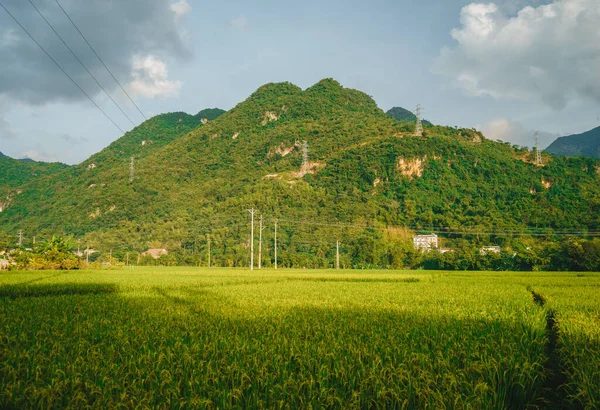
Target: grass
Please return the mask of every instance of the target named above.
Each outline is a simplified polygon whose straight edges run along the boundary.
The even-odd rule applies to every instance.
[[[598,303],[594,297],[579,305],[577,283],[585,283],[589,297],[600,284],[600,275],[587,273],[584,279],[572,274],[401,272],[379,271],[241,270],[173,268],[138,268],[134,270],[36,273],[11,272],[0,274],[0,408],[77,408],[148,407],[185,408],[415,408],[505,409],[547,407],[548,358],[547,310],[557,310],[562,358],[570,365],[565,395],[572,404],[597,409],[597,402],[582,392],[600,391],[596,377],[599,364],[597,331]],[[532,301],[531,288],[546,298],[548,307],[541,308]],[[580,324],[580,314],[589,319]]]

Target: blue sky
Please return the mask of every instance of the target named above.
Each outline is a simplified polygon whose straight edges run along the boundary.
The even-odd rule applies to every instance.
[[[113,0],[59,0],[147,117],[161,112],[184,111],[193,114],[206,107],[232,108],[266,82],[288,81],[305,88],[328,76],[371,95],[384,111],[396,105],[413,110],[419,102],[425,108],[425,117],[438,124],[481,128],[489,138],[532,146],[534,130],[541,130],[544,146],[558,136],[582,132],[600,125],[600,4],[595,0],[503,0],[492,3],[473,3],[461,0],[287,1],[263,1],[131,0],[124,2]],[[103,116],[48,59],[0,7],[0,150],[9,156],[78,163],[122,136],[120,131]],[[0,0],[110,116],[125,131],[133,127],[76,62],[28,2],[21,0]],[[53,0],[32,0],[137,125],[143,120],[83,42]]]

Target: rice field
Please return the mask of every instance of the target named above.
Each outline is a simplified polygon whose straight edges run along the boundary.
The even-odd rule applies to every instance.
[[[0,408],[243,408],[404,408],[461,409],[594,408],[599,408],[600,370],[600,274],[516,273],[462,273],[414,271],[236,270],[197,268],[137,268],[133,270],[65,272],[9,272],[0,274]],[[533,294],[544,299],[535,304]]]

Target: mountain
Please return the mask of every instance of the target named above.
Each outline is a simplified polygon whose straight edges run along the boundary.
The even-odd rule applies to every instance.
[[[401,122],[416,123],[416,119],[417,119],[416,115],[412,112],[401,107],[394,107],[385,113],[391,117]],[[423,120],[423,124],[426,125],[432,126],[433,124],[427,120]]]
[[[554,141],[545,151],[549,153],[560,156],[580,156],[594,158],[600,158],[600,127],[581,134],[561,137]]]
[[[28,183],[37,178],[55,174],[70,167],[68,165],[60,163],[50,163],[30,161],[26,161],[14,159],[3,154],[0,158],[0,193],[4,189],[18,187]]]
[[[0,153],[0,158],[8,157],[6,155],[1,152]]]
[[[131,156],[136,160],[143,158],[153,153],[196,128],[222,115],[226,111],[216,108],[203,110],[195,115],[179,112],[163,114],[151,118],[130,131],[113,143],[81,164],[71,167],[64,164],[39,162],[24,159],[18,160],[6,156],[0,157],[0,199],[0,212],[4,211],[15,202],[15,198],[24,190],[28,192],[27,184],[31,184],[38,189],[37,194],[50,198],[55,194],[55,190],[68,186],[68,182],[82,172],[99,168],[108,171],[125,163],[129,164]]]
[[[158,115],[151,118],[133,129],[101,151],[83,162],[82,166],[94,168],[101,164],[112,167],[115,162],[129,161],[132,156],[137,160],[148,156],[157,151],[198,127],[221,116],[226,111],[219,109],[208,109],[200,111],[197,115],[192,115],[182,112],[175,112]]]
[[[551,236],[553,231],[571,229],[597,231],[600,227],[599,160],[544,156],[544,167],[535,166],[531,152],[488,140],[475,130],[438,126],[426,126],[423,137],[412,136],[414,125],[388,117],[369,96],[327,78],[305,90],[289,83],[265,84],[236,107],[215,119],[189,131],[183,126],[188,118],[181,113],[170,114],[129,133],[83,163],[43,181],[32,181],[0,216],[0,226],[7,230],[21,229],[41,235],[56,232],[73,234],[96,249],[139,251],[152,247],[195,250],[204,249],[207,234],[211,234],[213,261],[222,266],[241,266],[248,258],[249,208],[259,209],[268,228],[263,232],[266,250],[272,243],[273,218],[279,219],[278,244],[283,263],[296,266],[323,266],[331,257],[336,240],[340,240],[346,257],[357,263],[402,265],[394,256],[412,232],[443,232],[445,240],[458,244],[465,238],[485,245],[510,243],[513,233],[540,232]],[[130,157],[135,156],[134,177],[130,183]],[[162,132],[150,135],[155,126]],[[308,162],[302,159],[306,147]]]

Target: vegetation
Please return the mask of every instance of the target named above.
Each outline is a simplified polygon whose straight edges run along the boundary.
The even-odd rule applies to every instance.
[[[579,274],[575,278],[571,277],[555,278],[551,281],[545,280],[534,280],[532,287],[544,300],[544,305],[548,315],[556,318],[555,326],[557,341],[556,347],[558,356],[557,367],[564,372],[561,385],[557,386],[559,394],[565,397],[564,408],[571,408],[581,407],[587,409],[595,409],[600,407],[600,349],[600,307],[598,301],[598,276],[590,274]]]
[[[391,117],[401,122],[416,123],[416,115],[412,112],[401,107],[394,107],[385,113]],[[427,125],[434,125],[427,120],[423,120],[423,123]]]
[[[497,269],[555,269],[553,255],[567,245],[569,233],[585,238],[580,244],[596,244],[588,239],[600,231],[600,163],[593,159],[544,156],[545,167],[532,164],[533,154],[527,150],[487,140],[477,130],[425,125],[425,137],[412,137],[413,125],[390,118],[364,93],[344,88],[333,80],[324,80],[305,90],[288,83],[266,84],[232,110],[198,128],[199,117],[177,113],[153,118],[87,161],[44,180],[30,182],[0,215],[0,228],[11,235],[23,228],[29,242],[34,235],[48,237],[54,234],[72,235],[91,248],[122,256],[152,248],[166,248],[171,252],[164,264],[187,260],[186,264],[206,264],[209,237],[213,264],[220,266],[244,266],[248,265],[250,228],[248,209],[255,207],[264,215],[264,265],[273,264],[274,220],[279,220],[278,245],[281,266],[308,267],[330,267],[335,259],[335,242],[341,242],[341,264],[346,267],[424,267],[423,255],[413,250],[412,234],[437,232],[442,239],[441,246],[456,249],[435,263],[447,269],[476,269],[482,267]],[[500,245],[506,253],[502,263],[478,257],[480,247]],[[302,167],[302,140],[309,144],[309,163]],[[134,182],[130,183],[130,156],[136,156]],[[581,269],[573,263],[561,264],[561,269]],[[575,247],[566,254],[577,254]]]
[[[599,390],[597,339],[583,337],[597,331],[592,320],[582,334],[576,318],[598,318],[598,298],[578,299],[568,287],[577,280],[590,291],[600,283],[598,273],[579,278],[574,274],[496,274],[486,273],[455,275],[442,272],[378,272],[265,270],[261,271],[137,268],[131,271],[64,273],[8,273],[0,275],[0,326],[4,331],[0,343],[0,408],[52,408],[165,406],[181,408],[257,408],[262,407],[395,408],[475,408],[498,409],[548,406],[553,391],[545,308],[536,306],[527,287],[551,291],[561,328],[561,357],[576,370],[566,372],[568,391],[559,391],[569,407],[597,408],[595,393]]]
[[[568,136],[559,138],[552,143],[546,150],[546,152],[559,156],[578,156],[596,158],[600,158],[600,127],[581,134]]]
[[[60,163],[49,163],[24,161],[11,158],[2,154],[0,157],[0,192],[4,191],[8,188],[16,188],[32,181],[37,178],[55,174],[67,168],[68,165]]]

